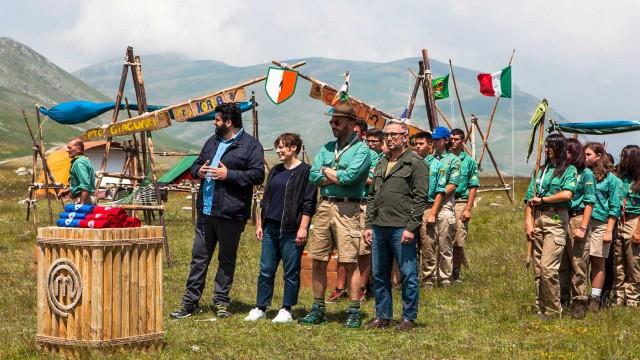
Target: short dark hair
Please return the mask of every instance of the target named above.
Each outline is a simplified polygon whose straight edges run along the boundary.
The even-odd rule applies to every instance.
[[[354,126],[359,128],[361,133],[366,133],[368,129],[368,125],[365,121],[361,119],[357,119],[355,122]]]
[[[367,129],[366,137],[375,137],[379,140],[382,141],[384,138],[384,133],[381,129],[377,128],[372,128],[368,130]]]
[[[75,137],[77,138],[73,138],[68,142],[71,142],[74,146],[78,146],[80,148],[81,152],[84,152],[84,140],[80,137]]]
[[[283,133],[278,136],[274,141],[274,147],[277,148],[280,143],[287,147],[291,147],[296,146],[296,154],[299,154],[301,150],[303,144],[302,140],[298,134],[290,133]]]
[[[222,121],[231,120],[232,124],[235,128],[242,128],[243,126],[242,121],[242,117],[240,109],[237,103],[226,103],[215,106],[215,112],[220,114]]]
[[[465,133],[462,129],[458,128],[455,128],[451,130],[451,136],[455,135],[459,135],[463,140],[465,137]]]
[[[432,139],[432,134],[426,131],[421,131],[413,135],[413,139]]]

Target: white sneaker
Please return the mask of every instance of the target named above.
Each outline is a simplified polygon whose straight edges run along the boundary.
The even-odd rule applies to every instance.
[[[292,316],[290,312],[283,308],[284,309],[280,309],[277,315],[272,321],[272,323],[286,323],[291,322],[293,321]]]
[[[244,319],[246,321],[254,321],[259,320],[259,319],[264,317],[266,313],[258,308],[253,308],[249,313]]]

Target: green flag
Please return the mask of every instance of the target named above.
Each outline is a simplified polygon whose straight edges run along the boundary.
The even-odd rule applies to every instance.
[[[445,76],[432,79],[432,85],[434,93],[434,99],[436,100],[448,98],[449,96],[448,86],[449,74]]]

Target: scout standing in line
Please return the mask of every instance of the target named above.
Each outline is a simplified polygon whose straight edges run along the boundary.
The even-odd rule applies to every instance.
[[[437,214],[441,207],[445,193],[446,183],[446,178],[439,173],[442,168],[442,164],[432,155],[433,149],[433,144],[432,135],[427,132],[421,132],[414,135],[414,144],[416,152],[420,157],[423,157],[428,169],[429,176],[428,181],[427,205],[423,215],[420,231],[419,247],[420,253],[421,284],[425,289],[430,290],[437,282],[437,235],[435,223],[426,223],[432,211],[437,219]]]
[[[587,165],[592,171],[596,179],[596,199],[593,210],[591,220],[590,252],[591,274],[591,295],[589,301],[588,310],[596,312],[601,309],[601,295],[605,277],[605,260],[609,254],[615,224],[620,214],[620,200],[617,193],[619,185],[617,177],[611,173],[606,165],[605,152],[604,146],[600,143],[591,142],[585,145],[585,156]]]
[[[622,205],[622,215],[619,220],[618,227],[618,238],[614,246],[616,267],[615,304],[621,306],[638,307],[640,300],[640,193],[640,148],[636,145],[627,145],[621,150],[618,174],[621,180],[619,195]]]
[[[577,171],[577,184],[571,200],[571,207],[569,213],[568,241],[564,251],[559,274],[561,285],[561,292],[563,303],[568,304],[573,298],[572,318],[584,318],[589,298],[587,291],[588,281],[590,221],[595,200],[595,178],[591,170],[586,167],[585,158],[583,147],[577,139],[567,139],[567,163],[574,166]]]
[[[300,319],[300,323],[313,325],[325,322],[325,295],[327,283],[327,264],[334,249],[338,250],[338,262],[344,264],[349,282],[349,295],[350,301],[345,326],[352,328],[361,327],[359,283],[356,271],[361,235],[359,228],[360,207],[371,161],[369,149],[357,136],[353,129],[356,116],[352,106],[347,102],[337,103],[332,110],[330,124],[336,140],[328,143],[321,148],[314,159],[310,173],[310,180],[320,188],[321,200],[315,215],[313,235],[310,244],[310,254],[313,260],[312,270],[314,301],[310,312]]]
[[[464,151],[463,146],[465,139],[465,135],[463,130],[456,128],[451,131],[451,144],[450,151],[460,159],[460,179],[455,192],[455,205],[456,227],[453,250],[453,261],[452,280],[456,282],[461,282],[461,267],[466,257],[464,250],[468,234],[469,223],[471,219],[471,213],[479,184],[479,175],[476,161]]]
[[[449,287],[451,284],[451,280],[453,261],[453,245],[456,226],[455,205],[455,193],[459,182],[460,172],[460,159],[455,155],[448,151],[451,132],[446,127],[437,127],[433,132],[432,137],[434,141],[435,157],[442,163],[443,167],[440,172],[445,179],[446,184],[445,193],[442,206],[436,215],[432,212],[427,219],[428,224],[436,224],[438,243],[438,277],[439,285],[443,287]]]
[[[550,134],[545,141],[546,160],[544,165],[538,172],[537,176],[530,182],[525,199],[525,232],[528,240],[533,242],[534,260],[534,273],[536,296],[537,315],[546,320],[552,314],[561,314],[562,310],[560,298],[559,276],[558,272],[566,239],[569,217],[568,210],[571,204],[571,199],[576,187],[576,167],[568,164],[566,158],[566,140],[561,134]]]

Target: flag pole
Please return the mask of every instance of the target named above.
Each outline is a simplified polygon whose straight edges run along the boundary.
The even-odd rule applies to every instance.
[[[460,98],[454,73],[451,59],[449,59],[449,61],[450,71],[454,87],[454,89],[458,105],[460,112],[467,134],[467,139],[464,141],[467,142],[469,138],[469,134],[472,130],[473,129],[469,127],[465,117]]]
[[[497,108],[498,104],[500,100],[500,97],[497,97],[496,99],[490,115],[487,130],[485,133],[485,139],[489,140],[488,139],[491,131],[492,124]],[[481,149],[481,153],[478,162],[478,166],[480,167],[485,153],[486,145],[486,141],[484,141]],[[508,65],[509,66],[511,66],[514,57],[515,51],[515,49],[513,49]]]

